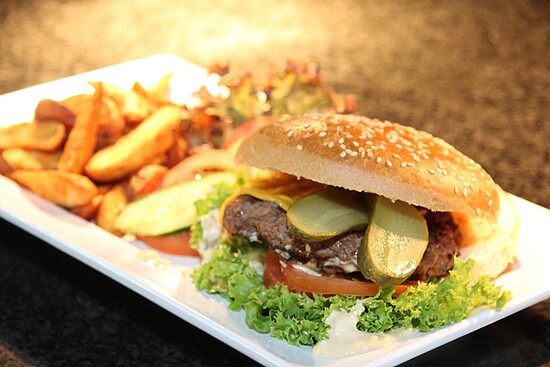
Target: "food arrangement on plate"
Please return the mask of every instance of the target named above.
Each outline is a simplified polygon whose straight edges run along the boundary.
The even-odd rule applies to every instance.
[[[250,74],[236,75],[220,65],[210,71],[220,79],[214,92],[205,87],[196,92],[197,105],[179,105],[170,101],[171,73],[149,89],[136,82],[131,90],[91,79],[95,93],[77,95],[61,101],[43,100],[36,107],[34,121],[0,129],[0,172],[21,185],[120,237],[136,238],[162,253],[199,257],[201,261],[192,274],[196,289],[226,298],[230,310],[243,310],[248,327],[295,345],[315,345],[313,352],[320,357],[342,357],[382,347],[389,343],[464,320],[480,306],[501,309],[512,296],[492,281],[513,265],[516,255],[518,217],[511,199],[478,164],[438,138],[403,125],[357,116],[357,100],[351,96],[341,95],[324,86],[317,65],[288,63],[283,70],[276,70],[261,81]]]

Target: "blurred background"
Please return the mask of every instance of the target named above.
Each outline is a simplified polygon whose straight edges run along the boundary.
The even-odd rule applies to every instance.
[[[351,1],[276,0],[224,1],[23,0],[0,2],[0,94],[156,53],[169,53],[206,67],[218,63],[228,63],[233,69],[260,75],[290,59],[320,64],[325,84],[341,93],[353,93],[359,98],[361,114],[411,125],[440,136],[483,165],[505,190],[550,209],[550,2],[521,0],[501,1]],[[17,241],[2,247],[4,269],[0,281],[0,294],[10,295],[0,311],[0,364],[22,365],[130,365],[244,365],[252,361],[91,270],[4,222],[3,226]],[[447,365],[550,365],[550,304],[548,300],[514,316],[411,361],[407,365],[438,365],[444,358]],[[43,288],[36,289],[31,277],[38,279]],[[459,360],[449,361],[448,355],[460,356]],[[546,237],[540,245],[550,245]],[[75,331],[88,330],[84,336]]]

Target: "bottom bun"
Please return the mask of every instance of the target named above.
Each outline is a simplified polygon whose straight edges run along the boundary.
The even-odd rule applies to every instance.
[[[470,258],[476,261],[470,274],[476,277],[484,274],[496,278],[514,264],[517,258],[517,248],[519,233],[519,219],[517,209],[509,194],[499,188],[500,210],[496,223],[489,223],[484,220],[458,213],[453,213],[454,218],[461,231],[463,237],[459,257],[464,260]]]

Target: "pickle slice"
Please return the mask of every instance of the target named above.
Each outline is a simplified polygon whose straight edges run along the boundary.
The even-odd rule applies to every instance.
[[[333,187],[327,187],[327,188],[302,198],[294,203],[288,208],[287,213],[290,227],[300,236],[310,241],[316,242],[328,239],[352,230],[361,230],[366,228],[370,217],[370,204],[369,199],[370,195],[366,194]]]
[[[372,216],[364,238],[358,250],[358,264],[361,271],[364,276],[380,286],[392,286],[403,282],[413,273],[421,261],[428,244],[428,230],[426,221],[416,208],[406,203],[399,201],[393,202],[385,197],[377,196],[373,203]]]

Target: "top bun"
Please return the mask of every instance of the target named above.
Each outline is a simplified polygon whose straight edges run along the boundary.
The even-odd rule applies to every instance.
[[[395,200],[399,200],[435,211],[460,212],[492,222],[496,221],[499,210],[499,201],[498,187],[487,172],[478,164],[441,139],[410,127],[354,115],[313,114],[298,116],[284,116],[276,123],[263,128],[244,139],[236,153],[236,163],[274,171],[279,171],[325,184],[363,192],[370,192]]]

